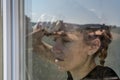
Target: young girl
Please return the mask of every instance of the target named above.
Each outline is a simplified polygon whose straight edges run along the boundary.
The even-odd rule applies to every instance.
[[[106,66],[104,66],[105,61],[105,57],[106,59],[108,53],[107,52],[108,47],[111,42],[112,38],[110,31],[110,27],[103,24],[104,25],[96,24],[90,24],[80,25],[67,23],[63,23],[63,21],[57,21],[52,24],[48,24],[44,23],[44,24],[41,22],[37,23],[33,29],[32,36],[33,34],[33,51],[35,52],[42,57],[44,57],[57,65],[59,70],[66,71],[68,75],[68,76],[67,80],[119,80],[119,79],[116,73],[110,68]],[[51,36],[54,40],[55,42],[53,46],[51,46],[42,40],[44,36]],[[99,57],[99,59],[100,65],[97,65],[94,58]],[[45,26],[53,26],[49,28]]]

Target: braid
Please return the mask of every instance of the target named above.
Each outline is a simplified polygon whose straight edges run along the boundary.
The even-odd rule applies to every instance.
[[[105,31],[100,37],[101,42],[101,46],[99,50],[99,53],[100,63],[103,67],[104,66],[105,60],[107,56],[108,51],[107,53],[108,47],[108,46],[111,42],[111,39],[112,37],[109,30]]]
[[[107,48],[108,44],[104,44],[106,45],[101,49],[99,53],[100,63],[103,67],[104,66],[105,60],[105,59],[107,56],[107,52],[108,46]]]
[[[86,28],[86,29],[81,31],[84,35],[84,41],[89,45],[90,45],[90,41],[96,39],[94,38],[99,38],[101,42],[101,45],[97,52],[96,51],[95,56],[98,55],[100,60],[98,61],[100,61],[100,65],[104,66],[105,60],[107,56],[107,53],[109,52],[107,52],[109,44],[110,44],[112,40],[112,36],[110,32],[110,27],[104,27],[106,28],[101,29],[103,28],[99,29],[101,28]],[[98,34],[95,32],[100,31],[101,33],[102,34]]]

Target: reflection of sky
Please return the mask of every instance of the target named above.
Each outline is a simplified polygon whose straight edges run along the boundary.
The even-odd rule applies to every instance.
[[[36,21],[40,20],[42,21],[46,20],[50,21],[49,20],[53,21],[57,19],[61,19],[67,22],[77,23],[81,24],[88,23],[104,23],[108,24],[119,25],[120,27],[120,8],[119,10],[120,6],[120,0],[32,0],[32,21],[36,22]]]

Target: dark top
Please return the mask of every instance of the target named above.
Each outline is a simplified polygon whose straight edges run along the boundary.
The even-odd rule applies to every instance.
[[[116,73],[110,68],[109,67],[97,66],[91,71],[91,72],[82,79],[80,80],[120,80]],[[67,80],[73,80],[71,73],[69,71],[67,72],[68,76]]]

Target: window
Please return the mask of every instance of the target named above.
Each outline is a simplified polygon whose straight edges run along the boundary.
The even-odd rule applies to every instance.
[[[24,65],[25,60],[24,56],[25,52],[24,48],[25,50],[24,44],[25,44],[24,25],[24,1],[22,0],[3,0],[3,64],[4,62],[3,67],[3,79],[6,80],[25,80],[25,69]]]
[[[118,43],[120,39],[120,38],[117,37],[117,39],[115,38],[118,34],[119,36],[119,29],[120,24],[119,23],[120,17],[118,16],[120,12],[117,5],[119,5],[119,1],[115,0],[116,1],[110,0],[112,1],[105,0],[99,1],[101,0],[91,0],[93,1],[85,0],[62,0],[58,1],[54,0],[31,0],[32,2],[27,1],[25,5],[27,5],[29,4],[29,7],[27,6],[26,13],[28,20],[30,20],[28,29],[27,30],[28,34],[32,31],[32,27],[39,22],[40,22],[47,25],[48,22],[48,24],[54,22],[58,20],[61,20],[66,23],[81,24],[101,24],[110,25],[114,27],[114,25],[118,27],[116,28],[112,28],[113,38],[112,44],[111,42],[108,52],[110,52],[109,53],[105,63],[105,65],[112,67],[116,72],[119,76],[120,74],[119,67],[119,63],[115,64],[111,64],[119,61],[119,57],[116,56],[119,55]],[[32,79],[39,80],[39,79],[46,80],[66,80],[67,76],[65,72],[62,72],[55,68],[57,67],[52,64],[41,58],[37,54],[33,53],[30,47],[32,47],[32,41],[31,39],[27,39],[27,60],[27,65],[29,79],[34,80]],[[45,38],[46,43],[50,43],[50,42],[49,38]],[[108,3],[109,1],[109,5]],[[113,47],[114,46],[116,47]]]
[[[63,23],[62,27],[64,26],[63,30],[65,29],[72,32],[72,30],[77,29],[78,26],[85,26],[90,25],[94,26],[94,23],[98,27],[100,26],[98,25],[106,26],[104,25],[111,27],[112,39],[112,41],[108,49],[108,55],[106,59],[105,60],[105,66],[108,66],[114,70],[119,77],[120,77],[120,64],[119,60],[120,60],[119,56],[120,56],[119,52],[120,46],[120,22],[119,24],[120,19],[120,15],[119,5],[120,1],[116,0],[63,0],[1,0],[2,4],[2,17],[0,13],[0,49],[0,79],[3,73],[3,80],[67,80],[69,74],[66,69],[66,71],[60,71],[61,67],[56,66],[58,61],[62,62],[64,57],[68,58],[66,62],[71,62],[71,64],[75,63],[78,61],[72,63],[73,56],[69,57],[71,58],[66,57],[67,54],[63,56],[58,57],[58,54],[56,55],[57,52],[52,52],[57,44],[56,37],[54,39],[54,36],[50,37],[48,36],[44,36],[41,41],[43,41],[43,42],[45,46],[45,43],[49,44],[50,50],[52,53],[52,58],[48,53],[49,56],[46,57],[47,52],[46,51],[44,55],[42,52],[42,48],[39,52],[34,52],[35,47],[33,46],[34,42],[33,43],[34,39],[32,34],[30,37],[30,35],[33,31],[34,27],[39,24],[40,26],[45,27],[46,31],[47,29],[50,34],[52,30],[57,30],[57,28],[55,29],[53,28],[59,23]],[[71,42],[60,38],[62,43],[62,47],[64,46],[64,51],[66,47],[70,46],[68,42]],[[73,54],[75,52],[71,53],[73,49],[77,50],[75,46],[75,48],[74,47],[69,49],[69,53]],[[96,64],[99,64],[98,57],[97,58]],[[70,71],[69,66],[67,66],[68,71]],[[66,27],[70,26],[70,28],[66,29],[65,27]],[[64,68],[65,64],[61,63]],[[63,41],[67,42],[67,44],[63,43]],[[3,67],[1,66],[2,62],[3,60]],[[81,52],[85,49],[87,49],[88,48],[84,48]],[[69,64],[69,65],[73,67],[74,66]],[[2,59],[1,57],[2,55],[3,57]],[[2,74],[2,70],[3,68],[3,72]],[[3,42],[3,47],[2,45]]]

